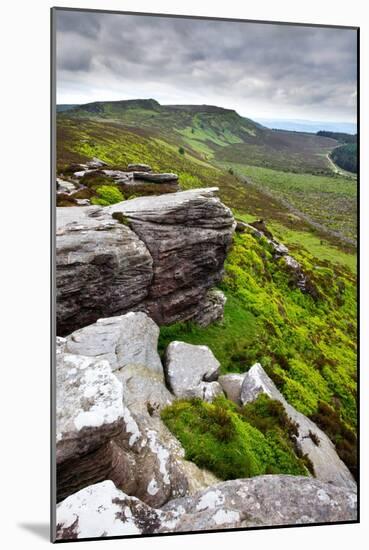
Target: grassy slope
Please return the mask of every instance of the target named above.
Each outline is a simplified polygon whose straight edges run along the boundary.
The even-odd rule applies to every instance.
[[[257,241],[251,234],[235,235],[233,245],[226,262],[225,276],[221,286],[228,299],[225,310],[224,321],[203,329],[192,323],[181,323],[161,328],[159,344],[162,351],[171,340],[182,340],[190,343],[208,345],[221,362],[222,372],[244,372],[256,361],[262,364],[289,402],[303,413],[320,421],[319,415],[322,409],[327,410],[333,439],[335,434],[340,434],[336,442],[342,456],[354,473],[356,461],[354,444],[356,419],[356,282],[352,271],[347,267],[314,257],[302,247],[296,248],[294,254],[310,277],[318,292],[319,298],[315,300],[294,287],[281,261],[274,261],[266,241]]]
[[[241,164],[232,164],[232,169],[241,176],[250,177],[252,181],[259,189],[265,189],[277,198],[281,197],[294,207],[310,217],[315,221],[334,231],[338,231],[350,239],[356,239],[356,222],[357,212],[356,208],[357,186],[356,180],[339,176],[321,176],[309,174],[297,174]]]

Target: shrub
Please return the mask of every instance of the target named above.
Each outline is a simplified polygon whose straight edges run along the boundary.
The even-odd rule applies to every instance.
[[[220,396],[212,403],[207,403],[198,399],[177,401],[163,410],[161,414],[161,418],[172,432],[181,442],[186,452],[186,458],[194,462],[200,467],[205,467],[212,471],[221,479],[233,479],[271,473],[283,473],[295,475],[306,475],[307,471],[302,460],[295,456],[292,445],[282,430],[266,430],[265,434],[249,422],[245,411],[241,411],[235,404]],[[270,411],[274,410],[276,402],[271,402]],[[260,405],[264,407],[264,396]],[[278,411],[277,416],[281,413],[277,405]]]
[[[106,206],[120,202],[124,200],[124,197],[117,187],[105,185],[97,188],[96,191],[97,197],[94,197],[91,199],[91,203],[97,205]]]
[[[181,146],[180,148],[179,146],[178,152],[182,155],[186,154],[185,153],[185,149]]]

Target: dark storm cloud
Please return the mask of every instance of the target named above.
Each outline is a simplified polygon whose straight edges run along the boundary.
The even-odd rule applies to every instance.
[[[219,106],[238,107],[244,114],[273,109],[283,112],[317,113],[353,119],[355,110],[356,70],[356,36],[354,31],[327,28],[299,27],[244,23],[74,12],[59,12],[57,16],[57,37],[58,89],[63,98],[73,93],[81,102],[96,99],[104,99],[136,97],[153,97],[164,103],[179,103],[183,102],[204,103],[216,102]]]

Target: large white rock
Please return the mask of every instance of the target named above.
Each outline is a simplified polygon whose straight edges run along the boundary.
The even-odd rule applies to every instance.
[[[57,355],[56,380],[56,459],[58,464],[70,459],[83,455],[97,448],[119,433],[123,425],[122,385],[112,373],[109,362],[99,358],[63,353],[60,347],[64,342],[59,342],[59,352]]]
[[[214,381],[218,378],[220,364],[211,351],[207,346],[190,344],[183,342],[175,341],[170,343],[166,350],[165,369],[167,382],[174,395],[181,398],[190,398],[197,397],[209,401],[211,401],[215,396],[223,393],[219,383]]]
[[[70,540],[97,537],[149,534],[158,531],[166,522],[175,518],[175,514],[171,512],[166,513],[149,507],[134,497],[130,497],[115,487],[112,481],[107,480],[101,483],[87,487],[64,500],[56,509],[56,540]]]
[[[296,476],[268,475],[253,478],[227,481],[191,496],[173,500],[159,510],[151,507],[117,489],[110,480],[86,488],[72,495],[58,505],[56,512],[56,540],[71,540],[85,538],[174,532],[203,531],[218,529],[229,529],[251,527],[297,525],[313,523],[327,523],[357,520],[356,493],[345,488],[335,486],[310,478]]]
[[[163,369],[157,349],[159,333],[159,327],[143,312],[130,312],[122,316],[100,319],[93,324],[75,331],[67,337],[65,350],[72,353],[95,357],[106,358],[110,363],[113,371],[123,368],[128,365],[144,366],[163,377]]]
[[[287,414],[292,421],[298,424],[297,444],[303,454],[306,454],[312,462],[314,469],[314,473],[317,479],[350,488],[356,487],[354,479],[344,462],[339,458],[334,445],[325,433],[318,428],[316,424],[294,408],[288,403],[264,370],[261,365],[257,363],[247,372],[242,385],[240,398],[242,404],[248,403],[254,401],[261,393],[265,393],[272,399],[280,401],[282,403]],[[319,442],[318,445],[311,439],[310,433]]]

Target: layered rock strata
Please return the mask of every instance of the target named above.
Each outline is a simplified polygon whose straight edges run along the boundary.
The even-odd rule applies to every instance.
[[[208,321],[222,317],[222,300],[209,300],[208,290],[221,280],[223,273],[223,264],[230,245],[235,224],[231,211],[216,197],[217,188],[193,190],[154,197],[144,197],[130,200],[108,207],[62,207],[57,209],[56,253],[57,323],[58,334],[63,335],[94,322],[99,318],[122,314],[134,310],[145,311],[160,325],[199,317],[206,307]]]

